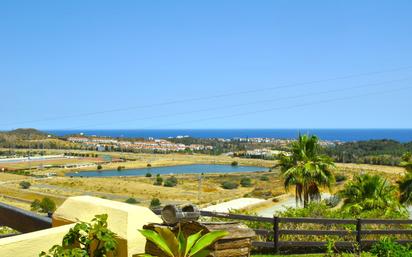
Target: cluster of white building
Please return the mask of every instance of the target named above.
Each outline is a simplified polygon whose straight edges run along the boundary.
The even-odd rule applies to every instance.
[[[89,147],[95,147],[95,148],[103,151],[107,147],[117,149],[134,149],[139,150],[162,151],[166,152],[171,151],[183,151],[189,149],[193,151],[208,150],[212,150],[214,147],[205,145],[197,144],[189,144],[191,145],[179,144],[173,143],[167,140],[161,139],[156,139],[150,138],[149,140],[141,141],[126,141],[106,138],[102,138],[76,137],[68,137],[67,140],[71,142],[80,143]]]

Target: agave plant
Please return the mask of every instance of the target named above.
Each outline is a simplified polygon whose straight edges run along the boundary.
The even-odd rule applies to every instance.
[[[166,228],[156,227],[155,230],[156,231],[144,229],[139,231],[146,239],[152,242],[167,255],[171,257],[204,257],[209,255],[210,251],[205,249],[219,239],[229,234],[225,231],[215,231],[207,233],[202,236],[202,231],[200,231],[185,238],[183,234],[179,229],[177,237],[170,229]],[[147,254],[143,254],[142,257],[150,257],[151,255]]]

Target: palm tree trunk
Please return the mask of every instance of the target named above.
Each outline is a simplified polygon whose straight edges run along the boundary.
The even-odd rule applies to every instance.
[[[307,185],[304,185],[303,190],[304,190],[303,194],[304,192],[304,207],[305,209],[308,205],[309,201],[309,194],[308,190]]]

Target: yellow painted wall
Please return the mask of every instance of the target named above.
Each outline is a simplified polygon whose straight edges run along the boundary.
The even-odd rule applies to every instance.
[[[118,242],[119,243],[116,257],[131,257],[136,254],[144,253],[146,239],[138,232],[145,224],[152,223],[160,223],[163,221],[149,209],[144,207],[87,196],[69,197],[56,211],[53,215],[53,228],[11,237],[0,239],[0,257],[30,257],[37,256],[42,251],[46,251],[56,244],[60,245],[63,237],[74,224],[73,223],[80,221],[90,222],[96,214],[108,214],[108,228],[117,234]]]
[[[73,225],[66,225],[64,226],[38,231],[0,239],[0,257],[34,257],[39,255],[43,251],[48,251],[52,246],[57,244],[61,244],[63,236],[66,234]]]

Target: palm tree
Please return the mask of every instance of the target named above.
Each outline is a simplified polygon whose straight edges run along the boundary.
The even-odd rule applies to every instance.
[[[361,213],[362,211],[381,210],[386,210],[389,208],[396,210],[400,210],[401,206],[397,200],[396,195],[396,188],[390,184],[387,180],[377,175],[362,174],[354,177],[353,181],[349,182],[339,194],[345,199],[342,207],[353,213]]]
[[[291,186],[295,186],[295,193],[296,205],[303,202],[304,207],[306,207],[310,201],[316,201],[320,200],[320,187],[326,187],[330,190],[335,181],[332,169],[334,166],[332,159],[327,156],[320,154],[320,147],[317,136],[299,135],[299,139],[291,144],[291,154],[282,154],[278,164],[274,167],[280,167],[284,180],[285,189],[288,190]]]
[[[403,155],[401,165],[402,166],[406,169],[406,173],[402,180],[398,182],[399,189],[400,193],[400,201],[401,203],[412,204],[412,160],[411,153],[408,152]]]

